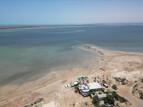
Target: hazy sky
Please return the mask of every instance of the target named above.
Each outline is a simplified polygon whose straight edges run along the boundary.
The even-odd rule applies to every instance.
[[[0,24],[51,24],[82,24],[103,23],[115,23],[126,22],[126,23],[130,22],[134,23],[135,22],[143,22],[143,0],[0,0]]]

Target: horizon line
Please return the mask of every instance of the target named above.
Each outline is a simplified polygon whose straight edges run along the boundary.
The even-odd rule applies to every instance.
[[[113,24],[114,26],[114,24],[118,25],[129,24],[137,24],[138,25],[143,24],[143,22],[115,22],[109,23],[111,22],[106,22],[104,23],[92,23],[78,24],[1,24],[0,27],[5,26],[52,26],[65,25],[78,25],[76,26],[81,25],[97,25],[101,24],[105,25],[109,25]]]

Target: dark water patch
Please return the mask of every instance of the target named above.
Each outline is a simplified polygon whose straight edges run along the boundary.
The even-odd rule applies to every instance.
[[[121,25],[116,26],[111,25],[107,26],[101,25],[100,26],[96,25],[89,26],[85,25],[87,26],[80,26],[76,27],[70,26],[57,26],[59,27],[54,26],[53,28],[49,28],[31,29],[18,30],[11,32],[0,32],[0,46],[28,46],[26,47],[33,46],[46,46],[72,44],[76,42],[74,41],[78,41],[82,43],[90,43],[102,46],[106,45],[106,47],[120,47],[120,49],[124,48],[125,47],[134,48],[143,47],[143,25]],[[140,48],[136,51],[142,51],[143,49]]]

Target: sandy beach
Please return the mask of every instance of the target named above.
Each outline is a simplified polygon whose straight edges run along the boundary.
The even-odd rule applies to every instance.
[[[119,87],[117,91],[121,96],[125,98],[131,103],[130,107],[142,107],[143,103],[143,101],[134,94],[132,93],[133,89],[133,86],[141,79],[143,79],[143,54],[141,53],[134,53],[118,51],[113,51],[99,48],[92,45],[83,45],[78,47],[81,49],[85,51],[90,51],[90,52],[95,54],[96,58],[91,59],[86,61],[88,65],[91,65],[83,68],[81,67],[69,69],[65,69],[61,71],[54,71],[46,75],[39,79],[34,81],[30,81],[23,84],[17,85],[5,85],[0,87],[0,107],[23,107],[24,105],[32,102],[39,98],[43,98],[44,99],[44,103],[47,104],[46,107],[85,107],[84,104],[88,102],[89,107],[93,107],[92,102],[90,98],[85,98],[78,94],[73,91],[75,90],[65,88],[64,85],[74,80],[77,76],[82,75],[88,76],[88,77],[92,79],[96,77],[104,78],[106,80],[110,80],[111,84],[115,84]],[[114,77],[120,77],[125,78],[129,81],[127,85],[121,85],[117,83],[114,79]],[[140,86],[142,89],[143,90],[143,86]],[[143,82],[139,84],[143,85]]]

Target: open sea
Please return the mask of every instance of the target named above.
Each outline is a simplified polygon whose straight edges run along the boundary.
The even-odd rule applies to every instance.
[[[24,80],[29,80],[39,79],[40,75],[55,70],[57,71],[60,68],[69,68],[76,66],[80,66],[85,63],[83,61],[91,57],[91,54],[80,49],[76,47],[83,44],[92,44],[104,48],[108,49],[125,51],[138,52],[143,52],[143,25],[131,25],[133,24],[125,25],[115,25],[109,24],[111,25],[74,25],[76,26],[70,25],[62,25],[43,27],[36,28],[16,29],[0,30],[0,85],[4,85],[12,83],[14,81],[19,81],[20,84]]]

